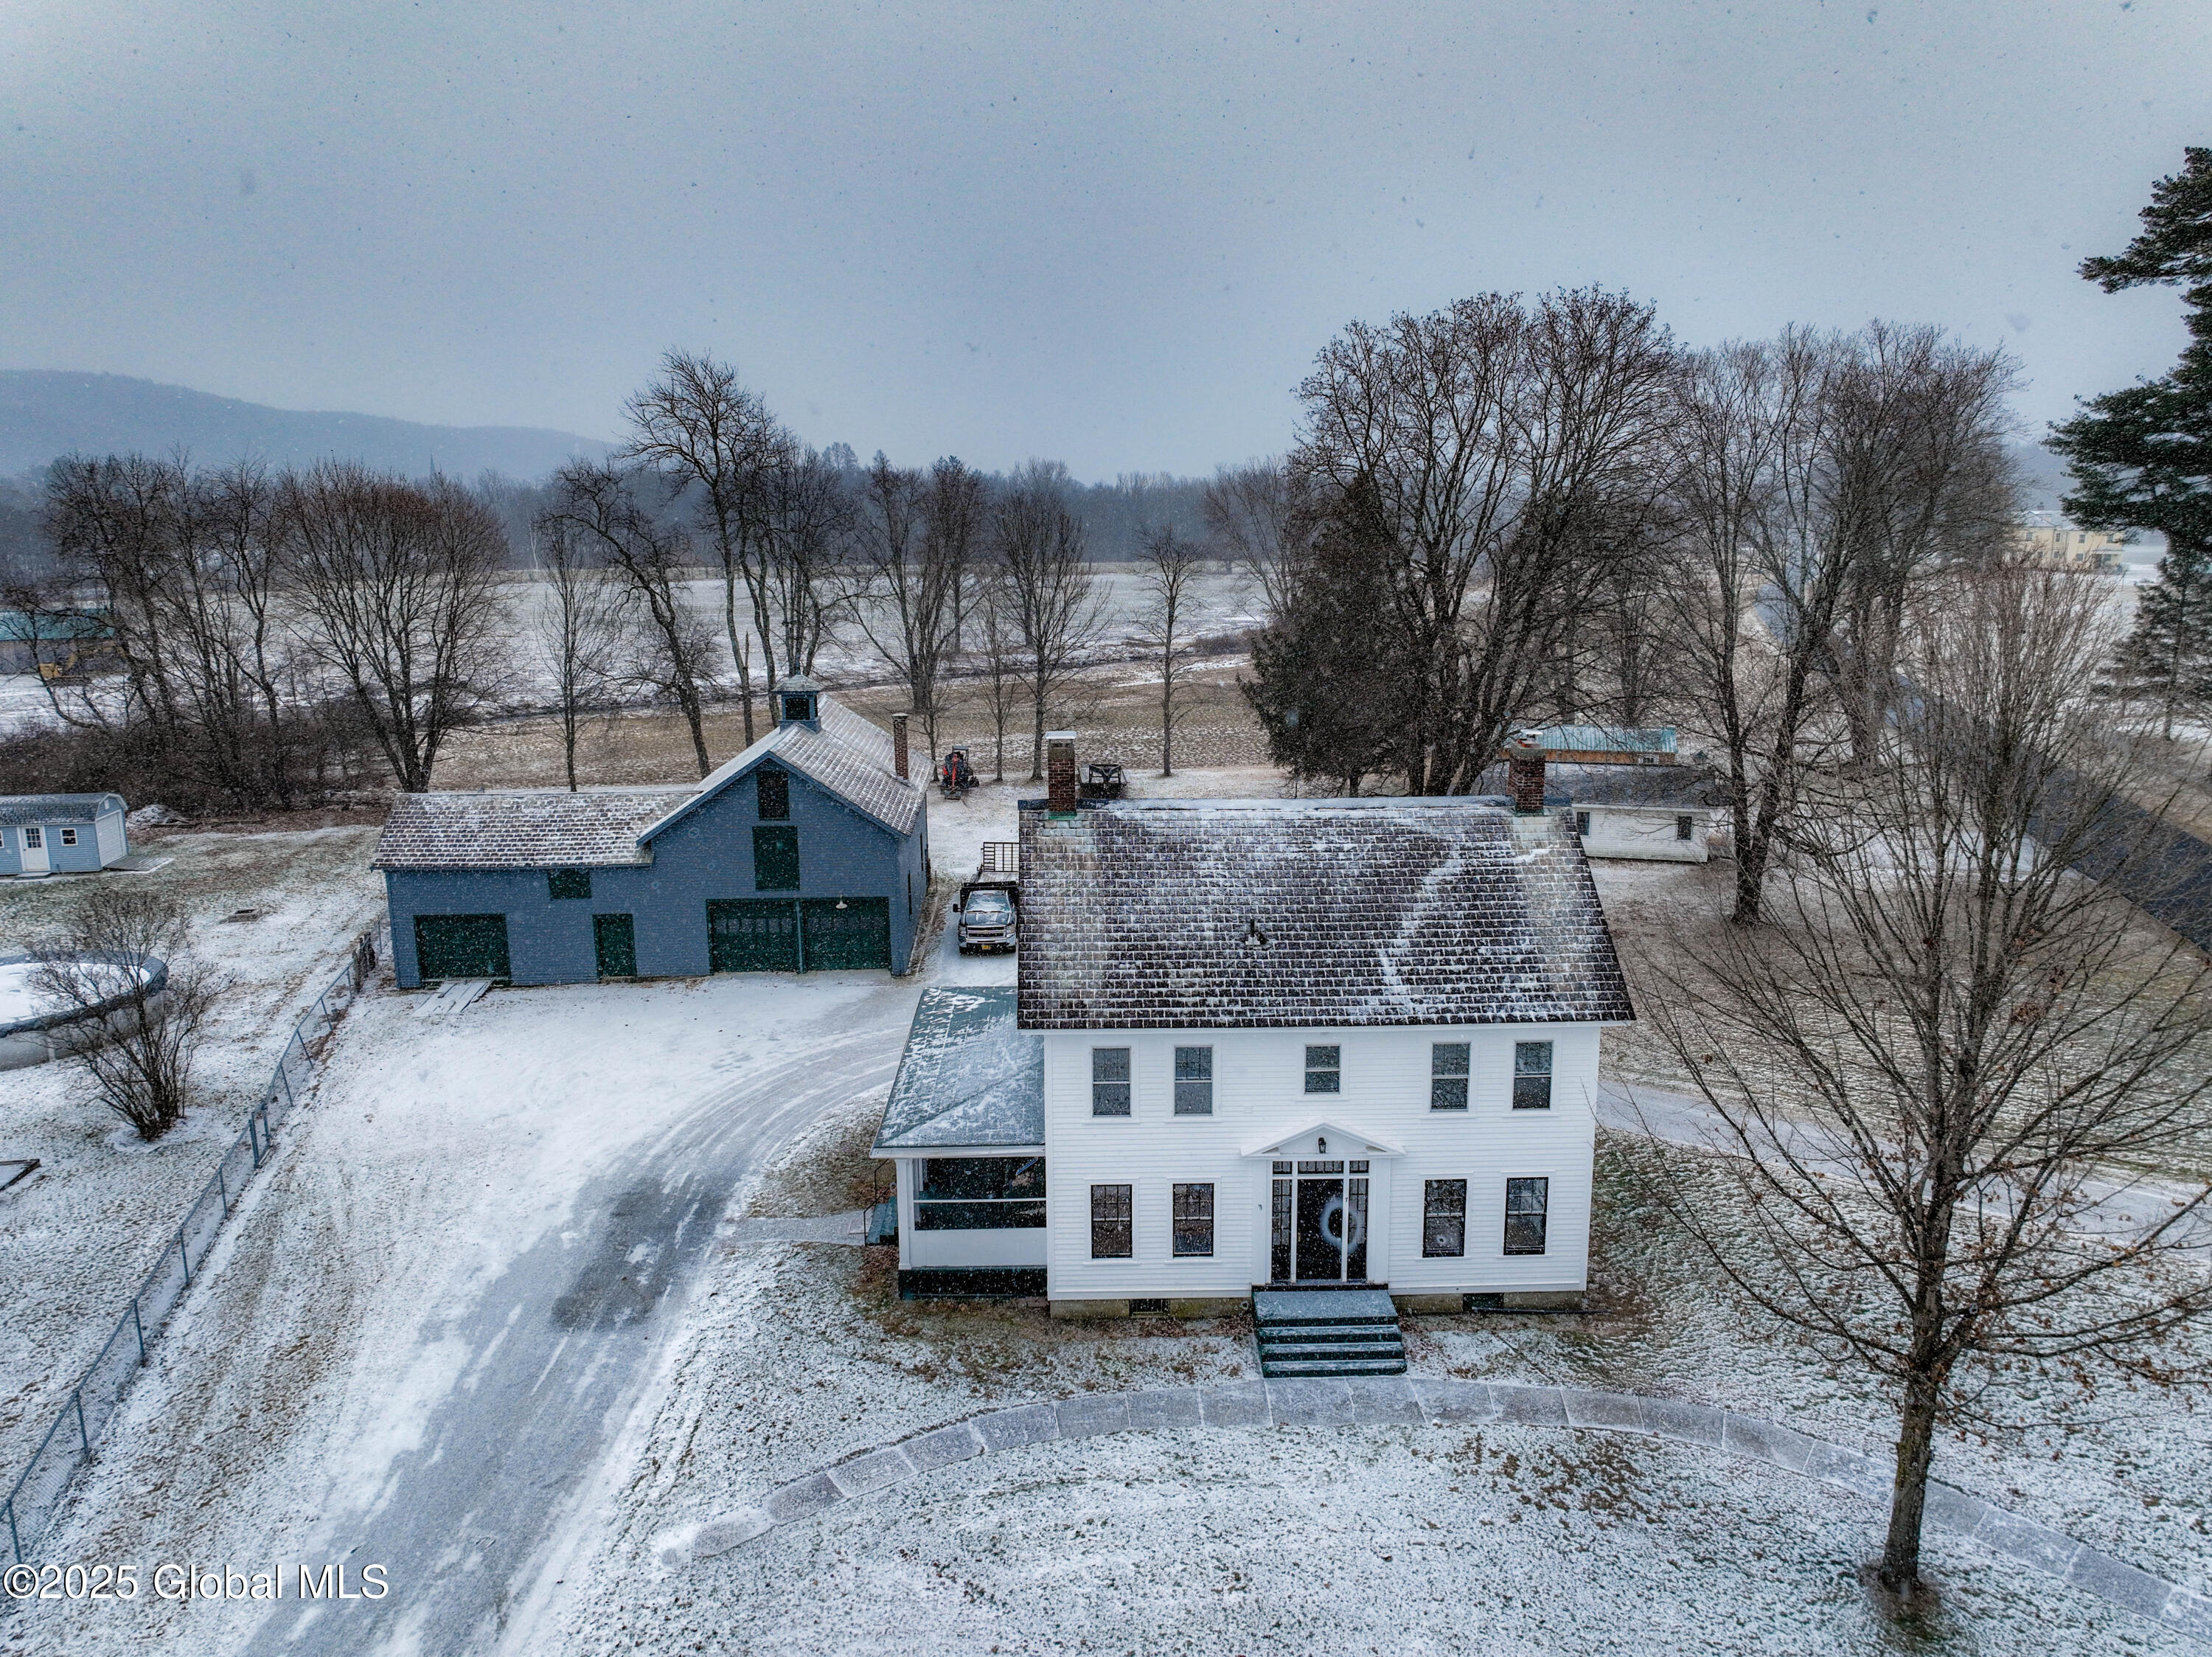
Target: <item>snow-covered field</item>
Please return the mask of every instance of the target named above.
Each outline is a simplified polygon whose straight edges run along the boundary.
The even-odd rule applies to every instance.
[[[11,1483],[80,1374],[96,1353],[258,1098],[298,1015],[337,971],[352,936],[377,917],[380,883],[366,868],[374,830],[333,828],[273,834],[199,834],[169,837],[153,849],[173,861],[152,872],[0,882],[0,955],[20,952],[97,880],[138,881],[177,892],[192,917],[192,953],[226,983],[194,1074],[199,1100],[181,1125],[149,1146],[101,1105],[82,1071],[64,1062],[0,1073],[0,1157],[40,1159],[39,1173],[0,1195],[0,1283],[5,1283],[6,1315],[0,1319],[0,1477]]]
[[[1854,1574],[1879,1540],[1879,1504],[1768,1468],[1654,1442],[1508,1427],[1235,1429],[1043,1444],[943,1470],[699,1563],[667,1563],[659,1541],[854,1451],[1003,1402],[1256,1375],[1249,1320],[1055,1323],[1035,1303],[899,1302],[888,1252],[760,1237],[733,1217],[848,1203],[920,983],[854,974],[499,991],[451,1021],[417,1018],[420,997],[372,994],[343,1025],[318,1092],[139,1385],[47,1558],[388,1564],[393,1588],[382,1605],[139,1604],[41,1606],[0,1624],[0,1646],[53,1653],[494,1649],[520,1653],[1108,1651],[2185,1651],[2177,1636],[1957,1540],[1930,1545],[1942,1605],[1911,1629],[1878,1617]],[[1613,1134],[1602,1139],[1592,1313],[1411,1319],[1408,1354],[1417,1373],[1619,1387],[1720,1403],[1866,1449],[1884,1443],[1884,1403],[1740,1303],[1663,1220],[1655,1181],[1664,1168],[1699,1179],[1689,1154]],[[2212,1426],[2184,1394],[2117,1390],[2100,1399],[2086,1429],[1946,1441],[1939,1475],[2177,1581],[2212,1587],[2205,1483]],[[1014,786],[931,808],[939,879],[964,874],[985,839],[1012,838]],[[1272,793],[1270,771],[1135,779],[1147,793]],[[1012,965],[939,947],[924,979],[991,982]],[[1693,904],[1705,874],[1669,868],[1618,885],[1674,882]],[[1644,892],[1657,926],[1671,899]]]

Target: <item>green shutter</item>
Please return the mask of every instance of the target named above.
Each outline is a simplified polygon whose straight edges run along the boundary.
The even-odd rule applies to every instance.
[[[506,917],[502,914],[455,916],[416,916],[415,922],[419,978],[424,981],[463,978],[507,978],[511,977]]]
[[[710,967],[713,972],[798,971],[800,966],[797,907],[793,903],[755,900],[717,900],[706,905],[710,936]]]
[[[885,898],[807,900],[802,905],[805,966],[808,971],[888,969],[890,965],[889,904]]]
[[[597,972],[601,978],[633,978],[637,976],[634,919],[630,914],[598,914],[592,917]]]
[[[798,831],[793,826],[758,826],[752,830],[757,891],[795,891],[800,885]]]

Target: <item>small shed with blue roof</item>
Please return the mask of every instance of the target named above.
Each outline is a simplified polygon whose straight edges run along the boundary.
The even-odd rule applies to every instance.
[[[692,788],[422,794],[402,796],[386,822],[373,862],[386,876],[395,972],[401,988],[468,977],[532,984],[740,971],[907,970],[929,885],[926,791],[908,776],[902,717],[890,733],[839,704],[808,679],[793,677],[777,686],[775,728]]]

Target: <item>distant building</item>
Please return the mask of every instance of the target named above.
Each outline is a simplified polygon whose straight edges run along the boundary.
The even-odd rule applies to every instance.
[[[1589,870],[1564,816],[1516,814],[1468,799],[1133,801],[1078,809],[1072,741],[1054,740],[1050,798],[1021,813],[1022,938],[1017,990],[941,989],[926,994],[872,1154],[896,1163],[902,1285],[906,1293],[1042,1292],[1062,1316],[1217,1310],[1270,1286],[1381,1288],[1416,1309],[1577,1304],[1586,1287],[1601,1030],[1634,1016]]]
[[[794,677],[776,687],[776,727],[699,783],[687,788],[422,794],[400,796],[380,837],[372,865],[386,874],[395,972],[401,988],[463,977],[534,984],[755,971],[908,970],[928,883],[926,791],[908,776],[903,716],[890,733],[838,704],[811,680]]]
[[[2030,563],[2051,569],[2115,574],[2124,569],[2124,548],[2127,543],[2123,533],[2081,529],[2055,512],[2040,511],[2026,514],[2014,531],[2014,546]]]
[[[40,876],[52,873],[92,872],[113,866],[129,856],[124,799],[112,793],[0,796],[0,875]]]

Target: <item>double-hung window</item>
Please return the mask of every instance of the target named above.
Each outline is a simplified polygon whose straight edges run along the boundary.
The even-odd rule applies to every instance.
[[[77,829],[66,827],[60,831],[61,843],[64,847],[73,847],[78,844],[78,832]]]
[[[1553,1060],[1553,1043],[1547,1041],[1516,1043],[1512,1106],[1516,1110],[1547,1108],[1551,1106]]]
[[[1209,1046],[1176,1046],[1174,1051],[1174,1113],[1179,1115],[1212,1115],[1213,1101],[1213,1049]]]
[[[1099,1047],[1091,1049],[1091,1102],[1093,1116],[1129,1116],[1132,1112],[1131,1050],[1127,1047]]]
[[[1468,1081],[1470,1068],[1470,1043],[1433,1043],[1432,1047],[1431,1106],[1433,1111],[1464,1111],[1468,1106]]]
[[[1091,1258],[1133,1258],[1133,1185],[1127,1184],[1107,1184],[1091,1186]]]
[[[1506,1255],[1539,1255],[1545,1254],[1548,1178],[1511,1178],[1506,1181],[1504,1252]]]
[[[1305,1046],[1304,1092],[1310,1093],[1340,1093],[1341,1077],[1340,1046],[1309,1045]]]
[[[1172,1185],[1172,1253],[1177,1257],[1211,1256],[1213,1252],[1214,1216],[1214,1186],[1211,1184],[1176,1184]]]
[[[1424,1181],[1423,1254],[1425,1258],[1459,1257],[1465,1255],[1466,1179],[1439,1179]]]

